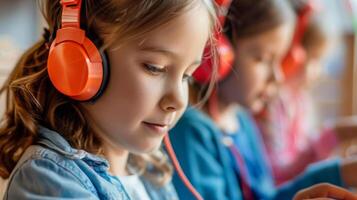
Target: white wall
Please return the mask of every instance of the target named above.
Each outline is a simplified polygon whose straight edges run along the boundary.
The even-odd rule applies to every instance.
[[[0,87],[2,85],[10,71],[11,71],[20,55],[29,47],[37,41],[43,29],[39,28],[42,23],[37,4],[38,1],[34,0],[18,0],[4,1],[0,0]],[[4,199],[2,197],[7,182],[0,178],[0,199]],[[1,118],[5,108],[4,101],[4,96],[0,96],[0,116]]]
[[[12,0],[10,1],[0,1],[0,85],[1,87],[7,76],[14,66],[18,59],[21,54],[28,48],[38,40],[42,32],[42,28],[39,28],[43,23],[38,7],[38,1],[32,0]],[[0,115],[1,117],[4,110],[4,96],[0,96]]]

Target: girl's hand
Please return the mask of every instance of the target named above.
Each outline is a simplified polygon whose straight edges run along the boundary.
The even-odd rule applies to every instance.
[[[357,195],[343,188],[338,187],[330,184],[324,183],[320,184],[318,184],[308,188],[301,190],[295,195],[293,200],[306,200],[310,199],[315,200],[332,200],[336,199],[339,200],[357,200]]]

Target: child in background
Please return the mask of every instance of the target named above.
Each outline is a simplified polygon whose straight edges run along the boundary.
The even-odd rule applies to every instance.
[[[44,38],[24,53],[2,88],[0,93],[6,93],[6,112],[2,119],[0,127],[0,176],[9,179],[5,199],[152,199],[177,199],[177,195],[171,184],[172,168],[166,157],[159,148],[163,138],[182,115],[188,102],[188,79],[199,65],[206,44],[216,23],[215,8],[210,0],[123,1],[109,0],[46,0],[43,5],[44,13],[50,29],[44,33]]]
[[[170,131],[170,137],[178,157],[186,174],[204,198],[209,200],[242,199],[291,199],[300,190],[318,183],[327,182],[339,185],[356,186],[356,176],[353,180],[354,172],[357,168],[357,161],[347,162],[333,161],[313,166],[299,177],[281,187],[276,188],[264,147],[260,134],[250,112],[259,112],[274,93],[278,84],[282,81],[281,67],[280,62],[288,50],[294,27],[294,14],[289,4],[283,0],[234,0],[230,6],[225,25],[223,29],[228,37],[234,49],[235,61],[228,74],[219,74],[217,85],[208,102],[201,111],[191,106],[187,110],[176,126]],[[181,199],[190,199],[186,189],[175,175],[173,182]],[[197,82],[197,87],[192,91],[198,91],[206,85]]]
[[[257,121],[263,137],[272,167],[275,181],[278,185],[287,181],[293,178],[305,170],[308,165],[314,162],[327,158],[337,144],[337,137],[334,129],[330,127],[319,127],[315,110],[312,98],[308,91],[314,82],[318,79],[322,66],[322,61],[327,54],[331,43],[332,38],[326,27],[326,23],[322,19],[318,11],[311,13],[304,28],[302,23],[296,30],[296,35],[301,35],[302,38],[290,47],[296,52],[296,48],[301,48],[303,58],[299,61],[283,63],[283,69],[285,78],[284,82],[279,89],[279,95],[269,103],[265,111],[256,116]],[[303,13],[308,5],[307,2],[293,0],[297,13]],[[299,15],[299,20],[304,20]]]

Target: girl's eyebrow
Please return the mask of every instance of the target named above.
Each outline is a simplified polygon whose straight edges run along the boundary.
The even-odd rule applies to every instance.
[[[164,47],[156,46],[144,46],[140,48],[140,51],[145,51],[157,53],[164,54],[167,56],[172,57],[177,57],[178,55],[173,51],[171,51],[171,50]]]
[[[166,56],[173,58],[177,58],[179,57],[178,54],[171,50],[163,47],[157,46],[147,46],[140,48],[140,51],[152,52],[157,53],[164,54]],[[202,63],[201,59],[198,59],[194,61],[190,66],[199,65]]]

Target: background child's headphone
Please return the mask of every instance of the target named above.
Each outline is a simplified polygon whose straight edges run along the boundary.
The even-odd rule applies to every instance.
[[[218,30],[214,34],[217,41],[217,55],[218,63],[217,61],[218,68],[217,70],[218,74],[215,81],[219,81],[223,79],[228,75],[231,70],[233,64],[234,58],[234,54],[233,49],[229,41],[223,33]],[[212,77],[213,69],[214,64],[211,51],[211,47],[209,44],[204,51],[204,57],[208,55],[208,58],[203,58],[203,61],[200,67],[194,72],[193,76],[196,82],[200,84],[205,84],[209,83]],[[230,6],[232,0],[215,0],[220,9],[219,10],[223,13],[219,13],[219,21],[221,26],[223,26],[225,21],[226,13]]]
[[[311,14],[315,11],[316,7],[316,4],[313,4],[312,1],[307,0],[303,5],[297,12],[298,12],[296,25],[295,30],[290,48],[287,53],[282,62],[282,69],[285,79],[288,79],[296,75],[299,70],[307,59],[306,51],[303,47],[301,43],[301,41],[308,25]]]
[[[54,39],[51,45],[47,62],[49,78],[56,89],[63,94],[75,100],[84,101],[93,101],[101,95],[107,84],[109,77],[109,68],[106,57],[104,52],[99,51],[96,45],[86,36],[86,32],[80,27],[81,21],[80,22],[82,0],[61,0],[62,8],[61,26],[57,31]]]

